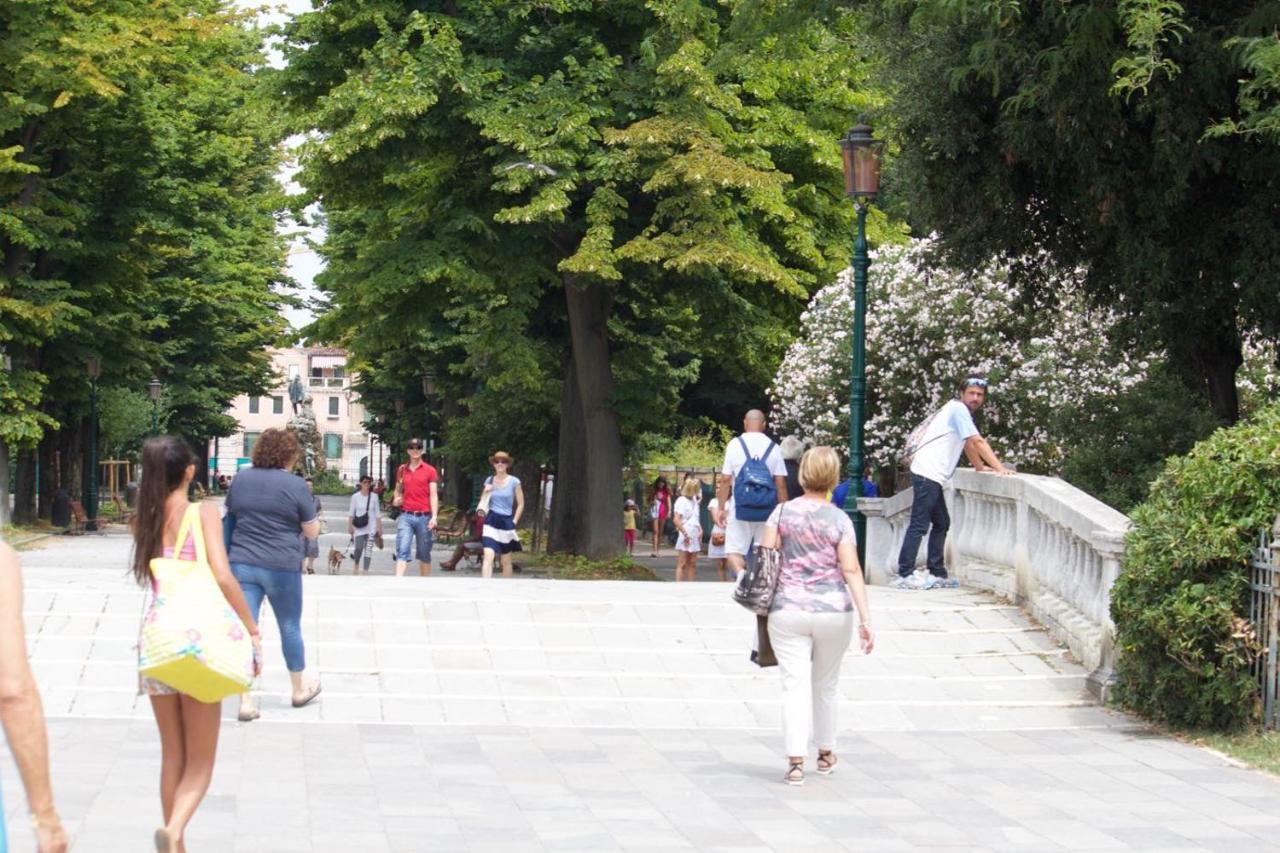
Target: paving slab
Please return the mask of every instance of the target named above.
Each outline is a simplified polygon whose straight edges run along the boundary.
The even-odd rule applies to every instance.
[[[841,674],[840,770],[796,788],[783,785],[777,672],[755,668],[746,657],[754,622],[729,598],[727,585],[483,579],[449,574],[424,577],[306,577],[303,628],[309,660],[326,687],[313,707],[292,709],[274,622],[264,610],[267,668],[261,682],[263,719],[241,725],[229,700],[211,792],[190,830],[189,849],[226,851],[851,850],[1259,850],[1280,847],[1280,782],[1198,748],[1154,735],[1136,719],[1096,706],[1085,690],[1083,669],[1015,606],[978,592],[871,590],[881,647],[869,658],[851,649]],[[159,819],[155,789],[159,752],[148,700],[137,697],[134,647],[144,597],[127,579],[128,539],[118,535],[53,539],[24,554],[28,646],[49,717],[56,794],[79,851],[139,850]],[[9,754],[0,750],[0,775],[14,851],[32,850],[22,817],[24,804]]]

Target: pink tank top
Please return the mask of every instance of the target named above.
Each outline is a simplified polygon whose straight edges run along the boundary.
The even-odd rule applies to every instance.
[[[193,561],[197,559],[197,553],[194,538],[189,534],[179,555],[179,559]],[[174,547],[165,547],[162,552],[164,557],[171,558],[174,556]],[[154,593],[157,589],[157,583],[154,576],[151,581],[151,586]]]

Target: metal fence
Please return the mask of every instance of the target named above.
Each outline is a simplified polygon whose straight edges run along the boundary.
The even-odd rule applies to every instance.
[[[1264,531],[1260,535],[1251,563],[1251,586],[1250,619],[1263,650],[1254,664],[1254,673],[1260,685],[1263,703],[1263,724],[1268,728],[1280,728],[1280,669],[1277,664],[1280,651],[1280,536]]]

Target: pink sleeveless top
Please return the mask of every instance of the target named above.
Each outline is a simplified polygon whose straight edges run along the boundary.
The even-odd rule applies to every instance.
[[[194,538],[189,534],[179,555],[179,559],[193,561],[197,559],[197,553]],[[164,547],[162,553],[165,558],[172,558],[174,555],[174,547]],[[151,583],[153,594],[157,591],[157,582],[153,576]]]

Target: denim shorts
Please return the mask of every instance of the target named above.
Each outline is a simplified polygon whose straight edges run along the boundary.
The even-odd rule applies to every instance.
[[[433,541],[433,534],[428,525],[432,518],[431,514],[415,515],[402,511],[396,522],[396,537],[395,558],[396,562],[408,562],[414,555],[411,551],[416,552],[416,560],[430,564]],[[416,544],[416,549],[411,548]]]

